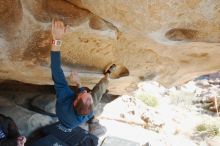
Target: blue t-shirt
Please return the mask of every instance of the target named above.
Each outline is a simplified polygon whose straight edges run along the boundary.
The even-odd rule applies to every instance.
[[[61,124],[67,128],[74,128],[87,121],[93,117],[93,112],[89,113],[89,114],[84,116],[80,115],[79,116],[73,106],[73,102],[76,98],[76,93],[73,92],[69,87],[64,75],[63,71],[61,67],[61,58],[60,51],[51,51],[51,64],[52,78],[54,82],[54,86],[56,91],[56,95],[57,99],[56,104],[56,113]]]

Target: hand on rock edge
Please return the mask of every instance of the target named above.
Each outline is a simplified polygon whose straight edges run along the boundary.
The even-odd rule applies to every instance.
[[[70,79],[72,83],[77,84],[75,85],[80,86],[81,82],[80,84],[80,79],[78,73],[76,71],[72,71],[70,75]]]
[[[52,30],[52,35],[54,40],[61,40],[67,29],[67,27],[65,27],[63,21],[57,19],[53,19],[52,22],[52,28],[51,32]]]

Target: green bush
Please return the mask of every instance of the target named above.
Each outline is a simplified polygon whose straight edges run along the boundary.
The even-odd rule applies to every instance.
[[[158,104],[157,98],[154,96],[150,95],[146,93],[140,93],[136,95],[136,99],[137,98],[144,102],[147,106],[156,107]]]
[[[213,124],[201,124],[196,127],[196,131],[200,133],[206,133],[210,136],[215,136],[219,135],[219,127]]]

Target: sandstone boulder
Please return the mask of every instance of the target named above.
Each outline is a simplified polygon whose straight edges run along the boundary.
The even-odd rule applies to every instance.
[[[56,122],[54,119],[48,116],[46,116],[30,111],[22,107],[17,105],[4,97],[1,96],[0,99],[0,113],[8,116],[12,118],[15,122],[19,129],[20,134],[23,135],[27,136],[39,128],[40,128],[43,126]]]
[[[194,78],[200,75],[218,71],[220,70],[220,53],[219,49],[220,45],[220,12],[219,14],[220,0],[214,0],[210,1],[204,0],[185,0],[180,2],[179,0],[157,0],[153,1],[145,0],[134,1],[120,0],[30,0],[1,0],[0,5],[0,16],[1,20],[0,25],[0,79],[3,80],[7,79],[36,84],[52,84],[50,69],[50,45],[51,37],[50,33],[51,21],[52,17],[58,17],[64,21],[66,25],[70,26],[69,33],[65,35],[63,40],[62,53],[63,68],[66,76],[68,77],[72,69],[78,70],[84,86],[92,87],[102,77],[102,73],[106,66],[113,63],[118,64],[118,68],[115,78],[122,76],[120,79],[111,81],[109,89],[111,93],[120,94],[131,91],[134,89],[139,81],[152,80],[156,80],[168,87],[181,84]]]

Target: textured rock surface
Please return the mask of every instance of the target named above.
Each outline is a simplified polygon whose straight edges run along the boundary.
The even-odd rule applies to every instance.
[[[1,96],[0,101],[0,109],[1,113],[10,117],[13,119],[18,127],[21,134],[22,135],[28,136],[29,135],[36,130],[36,129],[49,124],[56,121],[51,118],[52,117],[42,115],[28,110],[20,106],[19,106],[12,102],[8,100]]]
[[[180,84],[194,78],[199,75],[214,72],[220,70],[220,43],[220,0],[186,0],[182,1],[174,0],[154,0],[156,1],[146,0],[130,1],[124,0],[27,0],[1,0],[0,5],[0,16],[1,20],[0,25],[0,79],[7,79],[36,84],[52,84],[50,70],[50,61],[49,57],[50,51],[50,24],[52,17],[58,17],[64,20],[70,27],[69,33],[64,37],[62,49],[62,57],[66,76],[68,76],[71,69],[74,68],[79,71],[81,77],[84,85],[91,87],[101,78],[103,69],[111,63],[118,63],[119,69],[115,77],[123,75],[129,75],[117,80],[113,80],[110,85],[110,92],[121,94],[133,90],[136,86],[136,82],[144,80],[156,80],[167,86],[171,86]]]

